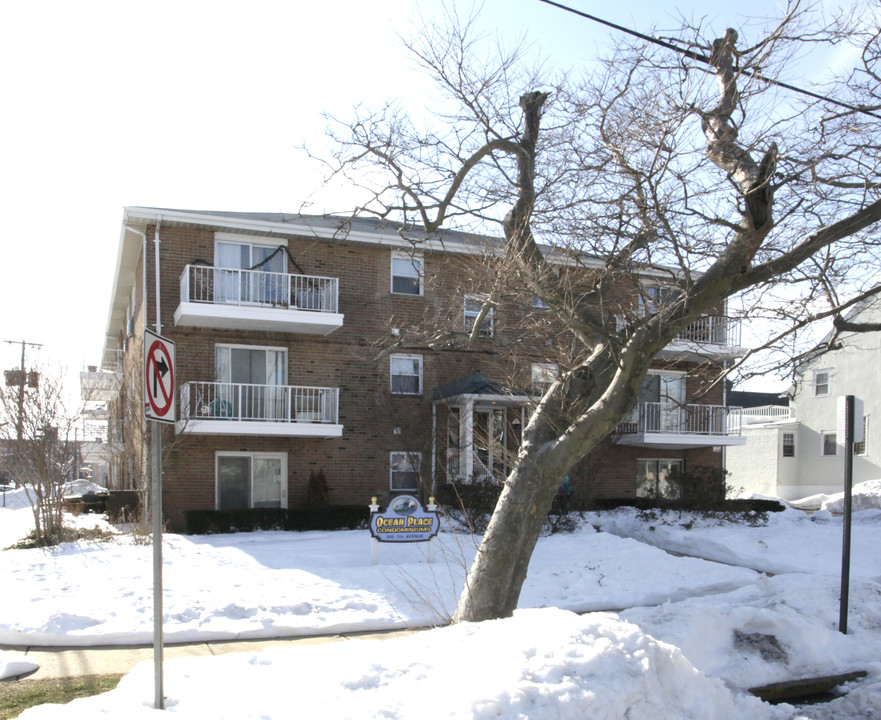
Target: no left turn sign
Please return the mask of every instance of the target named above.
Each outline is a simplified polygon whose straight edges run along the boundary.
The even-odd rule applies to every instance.
[[[175,393],[175,346],[173,342],[149,330],[145,330],[144,376],[145,380],[145,419],[171,423],[176,421],[174,397]]]

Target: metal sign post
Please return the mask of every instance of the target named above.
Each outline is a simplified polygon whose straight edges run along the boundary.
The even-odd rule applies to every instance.
[[[863,403],[852,395],[838,397],[838,421],[836,430],[840,437],[843,436],[844,461],[844,505],[840,601],[839,632],[847,634],[849,596],[849,578],[850,572],[852,503],[853,469],[853,442],[864,442],[863,429]],[[859,431],[855,433],[855,422],[858,415],[859,421]]]
[[[163,657],[162,552],[162,476],[161,433],[162,423],[175,423],[175,347],[173,342],[149,330],[145,330],[144,380],[145,384],[145,419],[151,422],[151,461],[153,560],[154,650],[154,709],[164,709]]]

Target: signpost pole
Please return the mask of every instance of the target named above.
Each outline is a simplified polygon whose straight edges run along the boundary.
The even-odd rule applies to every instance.
[[[164,709],[163,668],[163,617],[162,556],[162,479],[161,456],[161,422],[151,421],[152,480],[151,478],[152,489],[153,583],[154,639],[154,709]]]
[[[151,448],[151,488],[153,555],[154,671],[155,688],[154,709],[165,709],[163,681],[163,608],[162,553],[163,510],[162,505],[162,453],[161,428],[163,423],[174,424],[176,415],[174,402],[175,388],[175,347],[173,342],[145,329],[144,383],[145,403],[145,420],[150,422]]]
[[[845,397],[844,440],[844,509],[840,603],[839,632],[847,634],[849,596],[849,586],[851,542],[852,495],[853,475],[853,448],[855,404],[853,395],[849,395]]]

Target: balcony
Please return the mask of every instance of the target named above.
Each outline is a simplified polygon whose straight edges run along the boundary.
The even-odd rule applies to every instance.
[[[105,401],[116,400],[122,384],[122,350],[109,350],[105,355],[104,361],[101,366],[87,366],[86,370],[80,373],[81,396],[84,401]]]
[[[343,434],[338,415],[339,390],[335,388],[205,382],[189,382],[182,386],[180,400],[180,419],[176,425],[177,433],[217,435],[247,435],[326,438],[339,437]]]
[[[180,303],[175,312],[175,325],[227,329],[247,329],[319,335],[327,335],[343,325],[343,315],[338,313],[338,298],[339,282],[336,278],[222,268],[200,265],[187,265],[180,278]]]
[[[789,422],[797,420],[796,416],[795,409],[787,406],[779,406],[770,405],[766,406],[744,408],[742,411],[742,424],[746,426],[779,422]]]
[[[618,425],[618,444],[661,449],[681,449],[714,446],[726,446],[745,445],[746,439],[740,435],[741,425],[741,408],[701,404],[681,405],[674,403],[647,402],[641,404]]]
[[[722,316],[703,316],[678,333],[659,355],[659,357],[683,359],[712,357],[718,361],[741,356],[744,351],[740,346],[741,338],[741,325],[739,319]]]

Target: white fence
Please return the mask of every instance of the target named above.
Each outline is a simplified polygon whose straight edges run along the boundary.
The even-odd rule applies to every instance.
[[[742,412],[744,425],[748,425],[761,424],[786,420],[795,420],[796,416],[793,408],[782,406],[758,406],[760,407],[744,408]]]

